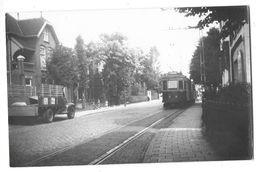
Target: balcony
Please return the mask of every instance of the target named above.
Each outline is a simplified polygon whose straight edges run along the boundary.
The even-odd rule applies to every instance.
[[[27,62],[23,62],[24,66],[24,72],[34,72],[34,63]],[[18,62],[12,62],[12,70],[17,70],[18,68]]]

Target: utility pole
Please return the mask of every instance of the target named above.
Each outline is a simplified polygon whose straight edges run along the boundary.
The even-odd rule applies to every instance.
[[[200,53],[200,66],[201,80],[203,84],[204,82],[204,85],[206,81],[205,68],[205,62],[204,47],[204,42],[203,33],[201,29],[199,31],[199,35],[201,36],[199,36],[201,39],[201,43],[200,41],[201,46]]]

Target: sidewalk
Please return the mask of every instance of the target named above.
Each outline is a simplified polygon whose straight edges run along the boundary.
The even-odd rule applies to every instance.
[[[214,151],[207,142],[202,133],[201,122],[202,109],[200,105],[194,105],[189,108],[178,117],[174,121],[172,125],[167,128],[160,129],[159,131],[153,139],[146,153],[144,160],[145,163],[152,162],[169,162],[192,161],[198,161],[219,160],[219,159]]]
[[[97,109],[89,110],[76,110],[75,116],[78,117],[91,114],[97,113],[104,112],[112,110],[118,110],[122,109],[131,108],[133,106],[137,106],[135,105],[142,106],[142,104],[153,103],[160,101],[162,100],[158,99],[155,99],[155,100],[140,102],[128,104],[125,106],[124,104],[112,106],[105,107],[101,107]]]

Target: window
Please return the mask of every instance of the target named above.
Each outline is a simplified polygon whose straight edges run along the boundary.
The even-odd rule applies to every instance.
[[[53,49],[49,47],[48,49],[47,58],[46,60],[50,60],[53,54]]]
[[[236,59],[234,62],[234,67],[233,65],[234,71],[234,81],[237,82],[238,82],[238,62]]]
[[[237,54],[238,66],[238,78],[240,82],[243,81],[241,82],[245,81],[245,74],[244,61],[241,49],[240,52],[239,50]]]
[[[167,81],[163,81],[163,90],[167,90]]]
[[[27,77],[26,75],[25,80],[25,85],[28,86],[32,86],[32,78],[31,77]]]
[[[179,82],[179,89],[181,89],[182,91],[183,87],[183,81],[181,79]]]
[[[47,78],[43,77],[41,79],[41,84],[47,84],[46,79]]]
[[[243,82],[245,79],[246,72],[244,66],[244,61],[242,51],[240,50],[241,51],[237,51],[235,55],[232,57],[234,58],[233,65],[233,75],[234,73],[233,78],[235,83],[239,82]]]
[[[40,56],[41,70],[46,70],[46,48],[43,46],[41,46],[40,49]]]
[[[168,86],[167,84],[168,88],[169,89],[177,89],[177,86],[178,82],[176,81],[168,81]]]
[[[49,38],[48,35],[49,37],[48,33],[49,34],[47,30],[44,30],[43,34],[44,38],[43,38],[45,42],[49,42]]]

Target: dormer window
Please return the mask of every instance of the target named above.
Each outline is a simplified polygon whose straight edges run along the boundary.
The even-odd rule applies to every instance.
[[[46,42],[49,42],[49,38],[48,35],[49,37],[48,33],[49,34],[47,30],[44,30],[43,34],[44,38],[45,43]]]

